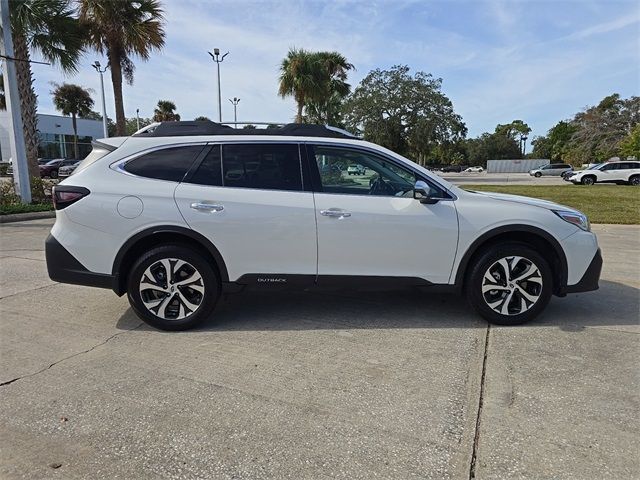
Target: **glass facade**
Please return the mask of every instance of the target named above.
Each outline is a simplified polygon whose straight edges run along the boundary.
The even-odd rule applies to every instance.
[[[74,154],[73,135],[55,134],[46,134],[40,133],[39,157],[48,159],[65,158],[70,159],[74,158]],[[78,136],[78,155],[79,159],[83,159],[91,152],[92,148],[91,144],[92,138],[85,136]]]

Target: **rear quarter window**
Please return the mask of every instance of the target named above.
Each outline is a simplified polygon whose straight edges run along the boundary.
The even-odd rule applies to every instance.
[[[123,169],[131,174],[143,177],[169,181],[180,182],[184,177],[198,155],[203,150],[204,145],[171,147],[147,153],[128,162],[124,165]]]

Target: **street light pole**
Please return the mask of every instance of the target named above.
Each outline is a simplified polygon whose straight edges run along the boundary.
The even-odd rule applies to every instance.
[[[218,92],[218,100],[219,120],[220,124],[222,122],[221,99],[221,95],[220,72],[220,65],[224,60],[224,58],[230,53],[228,52],[220,57],[220,52],[219,48],[214,48],[214,53],[208,52],[212,59],[217,65],[217,70]]]
[[[139,108],[137,108],[136,111],[137,130],[140,130],[140,125],[139,112]]]
[[[100,62],[96,61],[92,65],[100,75],[101,91],[102,108],[102,112],[103,132],[104,138],[108,138],[107,118],[106,109],[105,97],[103,75],[109,66],[109,65],[105,66],[103,70],[101,67]]]
[[[229,99],[229,101],[233,104],[234,108],[234,128],[237,128],[237,106],[240,101],[240,98],[234,97],[233,99]]]

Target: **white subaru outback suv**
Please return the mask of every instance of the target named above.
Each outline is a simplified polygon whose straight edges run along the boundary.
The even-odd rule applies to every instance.
[[[595,165],[588,169],[575,172],[571,175],[567,175],[566,180],[575,184],[592,185],[595,183],[608,183],[627,184],[636,186],[640,186],[640,161],[629,160],[627,161],[617,161],[607,162]]]
[[[54,197],[57,219],[45,244],[49,276],[56,281],[111,289],[118,295],[126,294],[134,311],[150,325],[167,330],[187,329],[211,317],[220,294],[250,288],[264,289],[342,287],[370,288],[419,287],[461,292],[484,319],[499,324],[517,324],[534,318],[545,308],[551,296],[597,289],[602,262],[597,242],[585,215],[571,208],[527,197],[464,191],[396,153],[324,126],[289,125],[279,129],[236,130],[210,122],[165,122],[132,137],[101,139],[73,175],[54,187]],[[332,165],[359,165],[366,174],[355,179]]]

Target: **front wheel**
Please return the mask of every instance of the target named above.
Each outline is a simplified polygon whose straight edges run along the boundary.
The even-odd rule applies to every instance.
[[[581,179],[582,186],[583,185],[589,186],[594,184],[595,182],[595,178],[591,176],[586,176]]]
[[[128,299],[136,314],[149,325],[162,330],[183,330],[191,328],[199,324],[210,316],[219,297],[220,285],[217,275],[209,263],[199,252],[185,246],[177,245],[166,245],[151,249],[136,261],[128,277]]]
[[[530,321],[542,312],[551,298],[553,287],[553,275],[548,263],[539,253],[525,244],[510,243],[491,247],[483,252],[471,267],[465,287],[467,299],[477,312],[490,323],[502,325],[515,325]]]
[[[58,171],[56,170],[52,170],[50,173],[50,177],[51,179],[55,179],[58,178]]]
[[[542,176],[541,172],[537,172],[533,175],[537,178],[540,178]]]

